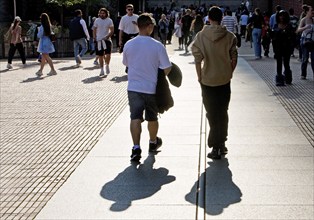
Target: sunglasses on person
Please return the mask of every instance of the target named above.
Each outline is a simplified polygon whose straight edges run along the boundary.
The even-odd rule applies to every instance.
[[[130,11],[133,11],[135,9],[132,8],[130,8],[126,10]]]

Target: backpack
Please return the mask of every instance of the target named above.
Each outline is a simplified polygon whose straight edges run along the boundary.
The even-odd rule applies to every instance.
[[[313,51],[314,49],[314,25],[311,25],[311,30],[307,33],[305,34],[304,43],[303,42],[304,47],[308,49],[309,51]]]

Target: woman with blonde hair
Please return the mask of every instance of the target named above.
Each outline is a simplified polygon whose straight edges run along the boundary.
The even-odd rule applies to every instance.
[[[43,75],[42,71],[46,63],[47,61],[49,65],[51,69],[51,71],[47,74],[50,75],[56,75],[57,73],[55,69],[54,68],[52,60],[49,55],[49,53],[53,53],[55,50],[54,46],[50,38],[53,33],[51,29],[51,23],[48,14],[44,13],[42,13],[40,17],[41,21],[41,25],[38,32],[37,36],[40,40],[39,41],[37,52],[42,53],[42,57],[41,61],[40,68],[35,74],[39,77]]]
[[[20,55],[23,65],[27,64],[26,63],[26,60],[24,48],[23,43],[21,36],[22,29],[20,25],[21,19],[19,16],[16,16],[8,32],[9,32],[9,36],[11,36],[9,40],[10,40],[10,47],[8,57],[8,62],[7,67],[8,69],[12,69],[12,62],[16,49],[17,49]]]

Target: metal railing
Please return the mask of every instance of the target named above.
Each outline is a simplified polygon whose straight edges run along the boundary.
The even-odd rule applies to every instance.
[[[69,37],[60,37],[62,38],[57,38],[57,40],[53,43],[55,47],[55,52],[50,55],[53,57],[68,57],[73,56],[73,43],[70,39]],[[37,43],[33,41],[26,38],[25,37],[23,42],[25,50],[25,54],[27,58],[34,58],[38,57],[37,47]],[[2,59],[4,59],[8,57],[9,47],[10,49],[10,44],[8,43],[2,43],[0,47],[0,52],[1,50],[0,57]],[[16,52],[14,57],[19,57],[19,53],[17,52]]]

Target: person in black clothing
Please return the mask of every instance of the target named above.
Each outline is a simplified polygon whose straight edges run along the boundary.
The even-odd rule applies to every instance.
[[[275,24],[271,34],[272,40],[273,49],[277,65],[276,86],[284,86],[286,81],[286,84],[291,84],[292,80],[292,72],[290,68],[290,64],[291,50],[293,48],[295,36],[295,33],[290,23],[290,19],[288,11],[281,10],[276,16],[276,24]],[[284,66],[284,76],[282,70],[282,63]]]
[[[182,29],[184,40],[185,50],[187,54],[189,52],[188,49],[189,44],[192,42],[192,37],[190,33],[191,23],[192,25],[193,17],[191,15],[191,10],[187,8],[186,13],[182,18],[181,23],[182,21]]]
[[[175,21],[173,16],[170,16],[169,18],[169,22],[168,31],[169,31],[167,35],[167,38],[168,44],[171,44],[172,38],[174,27]]]

